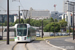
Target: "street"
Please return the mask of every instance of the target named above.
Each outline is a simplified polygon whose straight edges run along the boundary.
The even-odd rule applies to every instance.
[[[64,38],[59,38],[51,39],[47,39],[51,42],[50,43],[56,46],[61,47],[68,50],[75,50],[75,43],[65,41],[65,39],[73,38],[71,37],[62,37]]]

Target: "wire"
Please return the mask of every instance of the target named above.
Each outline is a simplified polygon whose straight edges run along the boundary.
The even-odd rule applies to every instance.
[[[0,7],[6,11],[1,5]]]
[[[21,2],[19,2],[22,8],[24,9],[24,7],[22,6]]]

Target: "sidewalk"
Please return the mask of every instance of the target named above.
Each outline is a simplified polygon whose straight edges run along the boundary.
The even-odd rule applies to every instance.
[[[68,38],[70,39],[65,39],[65,41],[75,43],[75,38],[73,41],[73,38]]]
[[[12,48],[16,43],[14,41],[10,41],[10,44],[8,46],[6,41],[0,41],[0,50],[12,50]]]

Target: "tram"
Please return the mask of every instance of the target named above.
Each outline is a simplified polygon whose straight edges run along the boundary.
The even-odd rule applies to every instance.
[[[15,40],[15,42],[29,42],[36,39],[36,32],[35,28],[31,27],[29,24],[15,24],[15,31],[16,37],[14,38]]]

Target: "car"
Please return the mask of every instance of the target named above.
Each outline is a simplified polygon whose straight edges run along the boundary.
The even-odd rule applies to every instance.
[[[66,33],[66,36],[70,35],[68,34],[70,33]]]
[[[59,32],[59,36],[62,36],[64,34],[60,33]]]
[[[40,37],[40,34],[36,34],[36,37]]]
[[[0,40],[2,40],[2,36],[0,36]]]
[[[51,33],[50,36],[54,36],[54,33]]]
[[[55,36],[59,36],[59,34],[57,33],[55,33]]]
[[[67,33],[63,33],[63,36],[67,36],[68,34]]]

